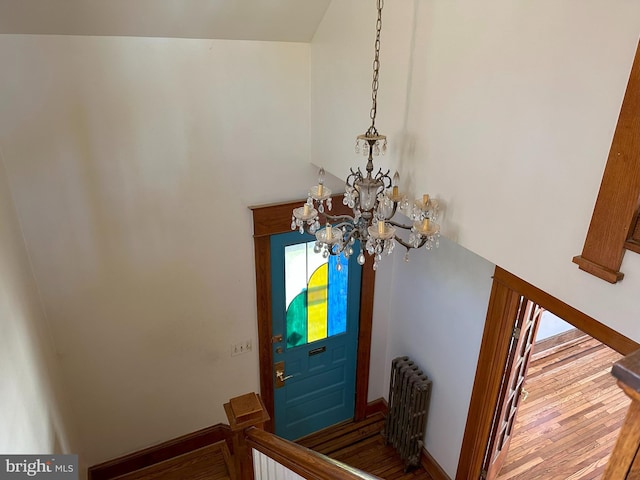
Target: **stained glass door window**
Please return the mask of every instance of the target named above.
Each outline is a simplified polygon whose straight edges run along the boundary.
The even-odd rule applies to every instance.
[[[284,254],[285,272],[286,320],[286,347],[290,348],[303,345],[345,332],[347,321],[347,296],[348,262],[342,255],[323,258],[322,254],[314,252],[315,241],[286,246]]]

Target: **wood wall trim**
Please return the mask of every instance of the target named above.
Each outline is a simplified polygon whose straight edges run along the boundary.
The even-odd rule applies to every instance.
[[[305,200],[250,207],[253,213],[256,290],[260,384],[260,393],[263,401],[272,420],[265,424],[265,429],[269,432],[273,432],[274,404],[273,373],[272,372],[273,356],[271,340],[272,335],[271,304],[270,235],[291,232],[291,218],[293,209],[303,204]],[[360,317],[356,366],[356,389],[354,419],[361,420],[366,416],[369,381],[371,341],[373,314],[373,302],[375,283],[375,274],[369,260],[362,269],[360,308]],[[351,210],[342,203],[342,195],[333,195],[331,214],[352,214]]]
[[[271,296],[270,241],[268,236],[254,237],[256,285],[257,319],[260,389],[261,396],[271,420],[266,422],[265,427],[267,431],[274,432],[273,420],[274,416],[274,395],[272,367],[273,363],[273,355],[271,339],[273,334],[272,329],[271,314],[272,308]]]
[[[633,221],[629,236],[625,244],[625,248],[632,251],[636,253],[640,253],[640,211],[639,211]]]
[[[502,377],[508,353],[513,327],[513,321],[517,307],[519,295],[498,281],[494,277],[480,351],[463,440],[458,468],[456,475],[456,480],[467,480],[479,478],[486,452],[493,418],[498,400]]]
[[[231,449],[231,431],[228,425],[218,424],[168,441],[115,459],[92,466],[88,470],[88,480],[106,480],[138,470],[209,445],[225,440]]]
[[[499,267],[496,267],[476,372],[461,450],[456,480],[466,480],[479,478],[488,444],[491,426],[498,399],[502,375],[507,359],[513,325],[514,313],[519,296],[522,295],[620,353],[626,355],[640,348],[639,344],[516,276]]]
[[[386,417],[388,413],[388,406],[387,401],[383,398],[379,398],[375,400],[368,403],[366,409],[366,417],[369,417],[378,413],[382,414]]]
[[[521,294],[562,319],[623,355],[627,355],[640,348],[640,344],[607,326],[551,295],[503,269],[497,266],[494,275],[494,280],[503,284]]]
[[[356,391],[354,417],[355,422],[365,419],[367,415],[367,402],[368,396],[372,333],[373,312],[375,283],[375,272],[372,267],[372,262],[371,260],[362,267],[362,273],[360,307],[360,321],[358,333],[358,344],[356,364]]]
[[[421,464],[424,469],[430,476],[434,480],[452,480],[448,475],[442,468],[428,451],[424,447],[421,452]]]
[[[624,276],[620,269],[631,227],[639,207],[640,193],[640,42],[636,53],[609,154],[592,217],[581,255],[572,259],[581,269],[611,283],[619,282]]]

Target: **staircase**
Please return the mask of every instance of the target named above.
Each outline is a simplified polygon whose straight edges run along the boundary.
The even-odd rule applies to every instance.
[[[233,461],[225,440],[212,445],[204,447],[123,475],[113,478],[119,480],[153,480],[157,479],[170,480],[181,480],[185,479],[196,480],[232,480]]]
[[[254,478],[252,452],[265,455],[288,469],[294,476],[285,478],[364,480],[379,478],[391,480],[433,480],[421,467],[406,474],[402,460],[392,447],[385,445],[381,432],[384,427],[385,416],[379,412],[358,423],[350,421],[339,424],[301,439],[297,445],[255,427],[261,425],[268,416],[260,409],[254,409],[249,400],[262,402],[254,393],[233,400],[228,404],[224,404],[231,424],[214,426],[126,456],[89,468],[89,480],[183,480],[248,480],[261,477],[256,469]],[[232,404],[234,400],[240,400],[235,406],[235,411]],[[233,448],[232,456],[229,447]]]

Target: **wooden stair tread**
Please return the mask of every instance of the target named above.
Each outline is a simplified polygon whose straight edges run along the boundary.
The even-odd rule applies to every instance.
[[[384,417],[381,413],[377,413],[360,422],[356,422],[348,421],[310,435],[297,441],[297,443],[305,447],[326,455],[342,448],[347,447],[367,438],[374,436],[380,433],[384,426]]]
[[[404,464],[393,447],[384,444],[384,439],[380,434],[365,441],[366,443],[358,449],[353,448],[342,450],[331,457],[384,479],[391,480],[396,480],[404,478],[418,478],[427,479],[431,478],[422,469],[418,469],[405,473],[404,468]]]
[[[187,478],[194,480],[230,480],[231,478],[226,462],[230,456],[225,440],[215,444],[207,446],[135,471],[117,477],[113,480],[152,480],[156,479],[171,480],[181,480]]]
[[[360,422],[345,422],[300,439],[297,443],[346,464],[386,480],[433,480],[422,467],[407,472],[404,471],[404,463],[393,447],[386,445],[381,433],[384,427],[385,421],[384,415],[379,412]]]

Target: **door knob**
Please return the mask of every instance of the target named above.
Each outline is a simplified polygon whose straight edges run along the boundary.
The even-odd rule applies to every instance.
[[[276,373],[277,378],[279,381],[284,383],[287,380],[291,378],[293,378],[294,375],[290,375],[284,376],[284,371],[280,370],[279,369]]]
[[[282,388],[285,384],[286,380],[291,378],[295,375],[289,375],[285,376],[285,365],[283,360],[274,364],[275,380],[275,388]]]

